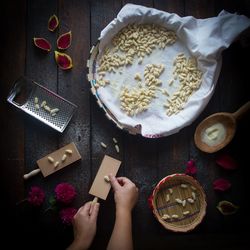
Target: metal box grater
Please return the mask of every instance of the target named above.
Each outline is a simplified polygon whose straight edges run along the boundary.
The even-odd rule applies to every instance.
[[[15,83],[7,98],[7,101],[23,111],[36,118],[51,127],[60,132],[63,132],[70,121],[77,107],[76,105],[68,101],[55,93],[44,87],[32,80],[25,77],[20,77]],[[42,101],[46,101],[48,106],[52,108],[58,108],[59,110],[55,116],[52,116],[50,112],[41,107],[38,110],[35,106],[35,97],[39,98],[38,99],[39,106],[41,105]]]

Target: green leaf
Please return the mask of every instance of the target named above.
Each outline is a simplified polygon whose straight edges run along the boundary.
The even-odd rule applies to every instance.
[[[50,196],[49,199],[49,203],[51,206],[52,207],[56,206],[56,200],[54,196]]]

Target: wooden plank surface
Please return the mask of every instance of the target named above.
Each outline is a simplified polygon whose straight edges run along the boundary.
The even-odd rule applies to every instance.
[[[91,131],[90,126],[91,126],[89,117],[90,115],[90,111],[89,107],[90,97],[89,84],[86,78],[87,71],[86,62],[89,55],[90,43],[90,39],[89,35],[90,31],[90,7],[86,1],[73,0],[75,1],[60,1],[58,8],[61,24],[59,28],[59,33],[62,34],[71,30],[72,32],[72,45],[64,52],[69,54],[72,58],[74,66],[72,70],[66,71],[58,69],[58,93],[73,102],[78,106],[76,113],[72,119],[70,124],[64,133],[59,137],[59,145],[62,146],[69,142],[74,141],[82,157],[81,162],[75,166],[74,171],[69,171],[62,173],[58,182],[67,180],[74,185],[81,194],[76,201],[77,206],[80,206],[86,199],[91,181],[90,182],[91,172],[90,164],[91,158],[91,148],[89,148]]]
[[[22,199],[25,194],[23,184],[22,176],[24,172],[24,133],[23,116],[14,108],[7,104],[6,98],[14,82],[19,76],[24,74],[25,68],[26,44],[26,1],[15,3],[11,1],[7,1],[2,4],[0,10],[0,21],[6,25],[2,25],[2,33],[0,41],[1,53],[0,82],[1,80],[0,101],[0,108],[1,118],[0,127],[2,132],[1,135],[0,151],[1,161],[0,173],[1,205],[0,211],[2,215],[2,226],[4,229],[1,237],[2,241],[2,245],[8,243],[8,247],[13,248],[13,241],[8,241],[9,237],[9,233],[12,229],[14,234],[18,231],[12,228],[16,225],[15,211],[15,206],[16,202]]]
[[[250,221],[246,198],[248,194],[248,148],[241,145],[249,143],[249,117],[239,122],[236,135],[232,142],[223,152],[230,152],[240,163],[241,169],[230,173],[222,170],[215,163],[216,154],[209,155],[201,152],[195,147],[193,140],[194,131],[199,122],[210,114],[220,111],[233,112],[248,100],[250,91],[248,76],[249,66],[243,60],[248,60],[250,53],[250,40],[247,35],[234,43],[222,53],[223,64],[214,95],[203,112],[193,123],[176,134],[161,139],[147,139],[129,134],[117,128],[105,115],[90,92],[90,87],[86,77],[87,72],[86,63],[91,46],[96,43],[101,31],[117,14],[126,3],[134,3],[175,13],[181,16],[193,15],[198,18],[205,18],[217,15],[222,9],[250,16],[250,6],[248,1],[225,1],[185,0],[169,1],[155,0],[83,1],[79,0],[67,1],[27,0],[22,4],[14,0],[5,3],[1,10],[1,23],[6,23],[1,44],[3,57],[0,73],[0,79],[2,84],[0,109],[2,116],[1,128],[4,132],[1,141],[1,155],[3,159],[1,170],[1,186],[4,191],[4,209],[9,211],[8,215],[16,212],[15,232],[20,243],[26,249],[65,249],[73,238],[71,227],[62,227],[55,212],[50,210],[44,215],[42,211],[34,212],[27,207],[25,202],[15,206],[14,204],[27,196],[28,189],[33,185],[41,186],[46,191],[46,201],[43,210],[49,206],[48,201],[58,183],[67,182],[75,186],[78,194],[73,206],[78,207],[93,197],[87,194],[105,153],[123,162],[117,175],[126,176],[136,183],[140,190],[140,197],[133,214],[133,233],[135,249],[182,249],[186,248],[207,249],[217,248],[222,249],[245,249],[247,243],[244,228]],[[147,205],[147,200],[157,182],[168,174],[184,171],[186,162],[191,158],[195,159],[198,167],[197,178],[207,193],[208,210],[204,221],[197,229],[188,234],[175,234],[167,231],[156,221]],[[61,95],[78,106],[77,111],[65,132],[60,134],[30,117],[22,114],[7,104],[5,100],[12,83],[21,73],[26,75]],[[36,160],[73,141],[76,145],[82,157],[82,161],[71,167],[45,178],[41,174],[24,183],[21,175],[36,168]],[[113,228],[115,212],[112,191],[106,201],[102,201],[98,222],[97,233],[91,249],[105,249]],[[73,36],[72,45],[65,52],[72,57],[74,66],[72,70],[64,71],[58,68],[55,62],[53,53],[56,48],[56,40],[59,35],[70,30]],[[227,199],[240,205],[240,211],[234,216],[224,218],[216,209],[217,201]],[[232,188],[224,194],[219,194],[213,191],[212,182],[219,177],[228,178],[232,183]],[[46,55],[33,46],[32,37],[41,36],[47,38],[52,43],[52,51]],[[54,34],[47,30],[48,17],[56,13],[61,24]],[[112,137],[117,139],[120,150],[117,154]],[[101,141],[109,146],[105,149],[101,146]]]
[[[90,109],[91,113],[90,117],[91,123],[91,145],[90,143],[92,157],[91,166],[91,182],[93,181],[103,158],[105,154],[122,161],[118,174],[119,175],[124,172],[123,151],[123,136],[121,131],[109,120],[105,116],[104,112],[99,107],[96,102],[96,99],[91,95]],[[91,27],[90,32],[91,42],[91,46],[97,43],[101,30],[111,21],[113,20],[121,8],[121,1],[111,0],[106,1],[91,1]],[[102,249],[108,241],[111,234],[112,228],[114,222],[115,210],[112,194],[111,191],[105,202],[100,206],[102,207],[97,226],[97,233],[93,243],[93,249]],[[120,153],[118,154],[115,149],[112,139],[114,137],[118,139],[120,149]],[[108,146],[105,150],[101,145],[101,141]],[[104,235],[103,232],[107,232]]]
[[[29,21],[26,20],[26,44],[27,48],[26,50],[25,73],[26,76],[53,91],[57,93],[57,67],[54,61],[53,51],[55,46],[57,34],[49,31],[47,27],[48,19],[52,14],[57,14],[57,6],[55,2],[50,4],[49,1],[31,1],[27,0],[27,18]],[[56,150],[58,146],[58,133],[52,129],[31,117],[32,116],[24,116],[25,128],[25,173],[37,168],[36,161],[46,155]],[[33,41],[33,37],[45,37],[51,44],[53,49],[49,53],[45,53],[34,46]],[[27,183],[25,183],[25,187],[28,188],[33,185],[39,185],[49,191],[51,187],[50,184],[45,184],[43,179],[40,175],[33,178]]]

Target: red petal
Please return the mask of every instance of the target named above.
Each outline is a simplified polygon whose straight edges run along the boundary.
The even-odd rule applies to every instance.
[[[224,154],[217,157],[216,162],[218,165],[225,169],[231,170],[235,169],[239,167],[238,163],[229,155],[228,154]]]
[[[66,49],[71,45],[72,35],[70,30],[69,32],[65,33],[60,36],[59,37],[57,40],[57,45],[58,49],[62,49],[60,50]]]
[[[55,53],[55,58],[57,63],[60,68],[64,70],[71,69],[73,67],[72,60],[70,56],[64,53],[61,53],[57,51],[53,52]]]
[[[35,46],[45,51],[48,51],[48,53],[51,49],[51,45],[48,40],[47,40],[44,38],[33,38],[33,39]]]
[[[153,200],[153,195],[150,195],[148,199],[148,204],[150,209],[153,210],[153,204],[152,206]]]
[[[194,160],[191,160],[187,162],[187,166],[185,172],[185,174],[191,175],[195,175],[197,172],[197,168]]]
[[[231,184],[228,180],[221,178],[216,180],[213,183],[213,187],[215,190],[224,191],[228,190],[231,186]]]
[[[58,17],[55,15],[54,15],[50,17],[48,23],[48,29],[53,32],[58,27],[59,23]]]

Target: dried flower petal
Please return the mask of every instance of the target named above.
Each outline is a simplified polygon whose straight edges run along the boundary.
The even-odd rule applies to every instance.
[[[213,187],[215,190],[224,191],[228,190],[231,186],[231,183],[227,180],[223,178],[222,178],[215,180],[213,183]]]
[[[230,215],[236,213],[236,211],[237,211],[239,207],[228,201],[224,200],[222,201],[220,201],[217,206],[217,209],[224,215]]]
[[[238,168],[238,164],[230,155],[226,154],[223,154],[218,157],[217,156],[216,163],[223,168],[228,170],[232,170]]]
[[[34,186],[32,187],[31,188],[29,192],[28,198],[28,202],[32,205],[37,207],[42,205],[44,201],[45,197],[45,193],[44,192],[40,187]]]
[[[55,197],[57,201],[62,202],[60,203],[68,204],[72,202],[76,196],[76,191],[74,187],[70,184],[66,183],[61,183],[57,185],[55,189]]]
[[[48,25],[48,30],[53,31],[51,32],[55,31],[56,27],[57,28],[59,24],[59,22],[58,18],[55,14],[49,18]]]
[[[185,174],[191,175],[195,175],[197,173],[197,169],[194,159],[193,161],[192,159],[188,161],[186,167]]]
[[[44,38],[36,38],[34,37],[33,39],[35,46],[45,51],[49,52],[51,49],[51,45],[48,40],[47,40]]]
[[[64,50],[70,47],[72,38],[72,34],[70,30],[69,32],[63,34],[59,36],[59,38],[57,40],[57,45],[58,49]]]
[[[61,53],[57,51],[55,51],[55,59],[59,67],[64,70],[71,69],[73,67],[72,60],[70,56],[64,53]]]
[[[77,213],[77,209],[76,209],[72,207],[68,207],[70,208],[65,208],[60,211],[59,215],[61,220],[63,224],[67,225],[71,225],[72,223],[73,218],[76,213]]]

